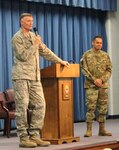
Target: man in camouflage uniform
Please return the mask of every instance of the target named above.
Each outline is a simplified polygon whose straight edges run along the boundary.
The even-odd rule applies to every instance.
[[[27,13],[23,13],[20,17],[20,21],[21,27],[19,31],[13,36],[12,40],[12,44],[14,51],[14,64],[12,70],[12,74],[13,86],[15,94],[16,112],[15,111],[16,119],[17,132],[20,139],[20,143],[19,146],[22,147],[27,147],[46,146],[50,145],[50,142],[41,140],[38,136],[39,136],[39,130],[41,130],[43,126],[43,124],[45,113],[45,101],[42,87],[40,79],[40,77],[39,56],[43,56],[46,59],[51,61],[55,63],[59,63],[67,67],[69,67],[69,63],[66,61],[62,60],[58,57],[49,49],[47,47],[42,41],[40,36],[30,31],[32,29],[33,23],[33,17],[31,14]],[[28,127],[27,116],[27,110],[29,106],[32,110],[30,127]]]
[[[108,100],[108,95],[107,90],[109,86],[109,85],[108,81],[111,76],[112,72],[112,65],[108,54],[105,52],[101,50],[102,46],[102,37],[100,36],[95,36],[92,41],[92,43],[93,47],[91,49],[84,53],[83,57],[82,57],[80,62],[83,74],[86,77],[84,86],[86,95],[86,103],[87,111],[86,115],[87,129],[86,134],[83,136],[88,137],[92,136],[92,123],[95,117],[95,112],[97,107],[98,114],[97,119],[97,120],[99,123],[99,136],[111,136],[112,134],[106,131],[105,128],[105,123],[107,110]]]

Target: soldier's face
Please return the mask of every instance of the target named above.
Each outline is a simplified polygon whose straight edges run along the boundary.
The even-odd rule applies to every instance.
[[[93,49],[97,51],[102,49],[102,43],[103,45],[102,38],[97,38],[92,42],[93,48]]]
[[[25,17],[21,19],[21,27],[28,31],[30,31],[32,29],[33,23],[33,17],[31,16],[25,16]]]

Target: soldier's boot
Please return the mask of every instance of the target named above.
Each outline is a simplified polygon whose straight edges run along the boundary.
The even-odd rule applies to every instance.
[[[44,146],[49,146],[50,144],[50,142],[48,141],[44,141],[36,136],[37,135],[31,135],[30,137],[30,141],[36,143],[38,145],[36,146],[46,147]]]
[[[84,137],[88,137],[92,136],[92,122],[87,122],[87,130],[85,134],[84,133]]]
[[[30,148],[38,147],[36,146],[38,145],[34,142],[30,141],[28,137],[20,137],[20,140],[19,147]]]
[[[106,131],[105,127],[105,123],[101,122],[99,124],[99,136],[112,136],[112,133],[111,133],[107,131]]]

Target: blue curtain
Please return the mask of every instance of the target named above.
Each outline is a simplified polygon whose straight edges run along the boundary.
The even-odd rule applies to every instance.
[[[117,9],[117,0],[27,0],[25,1],[34,2],[38,2],[46,4],[55,4],[68,6],[79,7],[85,8],[98,9],[105,11],[116,11]]]
[[[3,0],[5,1],[0,0],[0,33],[1,37],[0,44],[0,83],[0,92],[7,88],[12,87],[11,76],[11,71],[13,60],[13,51],[11,45],[11,39],[14,33],[18,30],[20,26],[19,21],[19,15],[23,12],[29,12],[33,14],[34,18],[34,24],[38,29],[38,31],[42,38],[45,44],[54,52],[60,57],[65,60],[72,60],[78,63],[82,55],[87,49],[91,48],[91,40],[94,36],[98,34],[102,35],[104,39],[104,43],[103,47],[106,51],[107,45],[107,41],[105,29],[106,13],[105,11],[95,10],[80,8],[69,7],[56,5],[52,5],[30,2],[22,2],[11,0]],[[83,86],[84,78],[81,73],[80,78],[74,80],[74,121],[80,121],[85,120],[85,103],[84,90]],[[50,65],[51,63],[41,58],[41,68]],[[1,127],[1,122],[0,127]]]

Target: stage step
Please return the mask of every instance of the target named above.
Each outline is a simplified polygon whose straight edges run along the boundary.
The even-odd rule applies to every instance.
[[[64,150],[105,150],[103,149],[108,148],[112,150],[119,150],[119,141],[115,141],[117,140],[114,141],[104,142],[96,144],[92,144],[87,146],[80,146],[68,148],[61,149]]]

